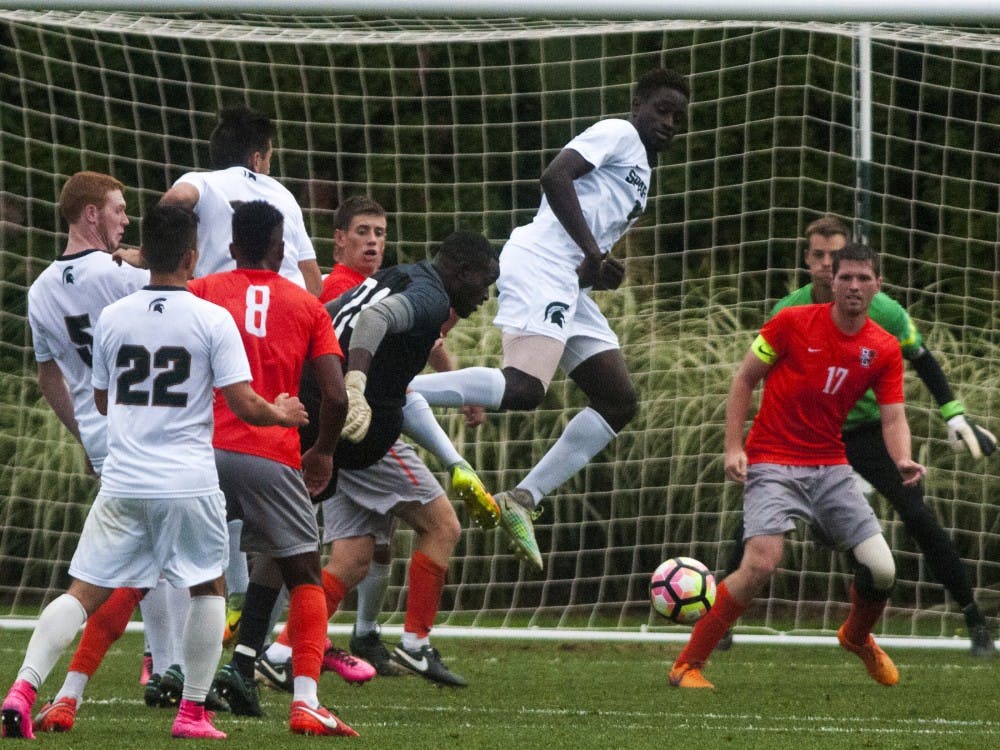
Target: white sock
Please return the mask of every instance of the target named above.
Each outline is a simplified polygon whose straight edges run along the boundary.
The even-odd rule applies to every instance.
[[[186,662],[183,646],[183,639],[191,601],[190,592],[185,588],[177,588],[168,585],[165,591],[165,598],[169,615],[169,626],[168,643],[172,648],[169,666],[174,663],[184,669]]]
[[[292,657],[292,648],[288,645],[275,642],[269,645],[265,652],[267,659],[273,663],[278,664],[283,663]]]
[[[472,367],[451,371],[416,376],[410,383],[410,388],[422,394],[431,406],[460,407],[466,405],[476,405],[491,409],[499,408],[504,394],[506,382],[501,370],[494,368]]]
[[[64,697],[72,698],[76,700],[79,705],[82,701],[82,697],[90,678],[85,673],[79,672],[69,671],[62,686],[56,695],[53,701],[54,702]]]
[[[401,644],[406,650],[413,651],[417,650],[430,643],[429,636],[421,638],[417,637],[414,633],[403,631],[401,638]]]
[[[403,413],[402,431],[414,440],[422,447],[437,457],[446,468],[456,463],[463,460],[447,435],[440,425],[426,399],[421,394],[411,390],[407,392]]]
[[[147,646],[153,661],[152,672],[162,676],[166,669],[173,664],[175,646],[172,641],[172,632],[169,605],[167,597],[168,589],[172,588],[164,579],[160,579],[156,587],[148,591],[139,604]]]
[[[221,596],[196,596],[190,598],[190,605],[183,636],[183,647],[185,670],[183,698],[190,701],[203,703],[211,685],[222,651],[222,640],[225,624],[225,599]]]
[[[317,708],[319,704],[317,689],[317,682],[313,678],[302,676],[295,676],[293,679],[293,701],[302,701],[312,708]]]
[[[43,609],[28,644],[22,665],[17,675],[18,679],[25,679],[36,688],[40,687],[51,671],[55,663],[74,639],[88,617],[81,602],[71,595],[64,593],[55,599]]]
[[[249,581],[249,574],[246,554],[240,550],[240,544],[243,520],[228,521],[229,541],[229,561],[225,574],[227,595],[240,594],[245,596]]]
[[[377,621],[388,585],[391,568],[391,563],[384,564],[371,561],[367,576],[356,586],[357,596],[357,610],[354,630],[356,635],[362,636],[372,632],[376,629]]]
[[[591,407],[587,407],[571,419],[558,439],[518,486],[531,492],[536,504],[545,496],[567,481],[579,471],[617,435],[600,414]]]

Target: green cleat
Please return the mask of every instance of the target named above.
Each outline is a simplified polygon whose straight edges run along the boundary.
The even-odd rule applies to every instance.
[[[451,492],[453,500],[459,500],[463,502],[470,518],[474,523],[484,529],[490,529],[495,528],[501,517],[501,510],[493,496],[489,493],[470,465],[465,460],[451,466]]]
[[[495,497],[501,511],[500,520],[500,526],[510,538],[512,548],[518,557],[529,562],[539,570],[543,567],[541,555],[535,537],[532,523],[541,513],[540,508],[530,512],[525,505],[518,501],[518,497],[522,498],[527,502],[531,502],[531,497],[527,490],[516,489],[509,491],[501,492]]]

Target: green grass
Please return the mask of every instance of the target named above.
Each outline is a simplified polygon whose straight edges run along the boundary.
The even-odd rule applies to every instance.
[[[361,733],[351,748],[543,748],[547,749],[700,747],[790,749],[864,748],[926,750],[996,747],[1000,733],[995,662],[974,660],[963,652],[897,649],[892,653],[902,674],[899,686],[887,689],[872,682],[857,659],[835,647],[736,645],[731,651],[714,656],[705,673],[718,686],[713,691],[683,691],[667,687],[666,675],[678,645],[480,641],[438,638],[436,642],[450,666],[470,680],[465,690],[440,689],[418,678],[378,678],[361,687],[349,686],[330,674],[323,677],[320,697]],[[55,748],[139,748],[178,747],[169,738],[172,711],[145,708],[137,682],[141,637],[127,634],[113,649],[92,682],[74,730],[67,735],[43,735],[39,744]],[[264,720],[238,719],[221,714],[215,723],[231,736],[226,746],[275,750],[331,740],[292,737],[286,730],[287,695],[263,690]],[[5,688],[16,673],[29,634],[0,630],[0,678]],[[39,696],[44,700],[58,688],[67,660],[63,657]],[[219,745],[194,742],[183,746]]]

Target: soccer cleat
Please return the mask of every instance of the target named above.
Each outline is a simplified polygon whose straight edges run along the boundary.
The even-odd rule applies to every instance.
[[[187,700],[182,700],[171,730],[172,737],[184,739],[225,739],[228,735],[212,726],[211,717],[203,705],[197,704]]]
[[[154,708],[161,706],[161,694],[160,685],[161,677],[158,673],[153,673],[144,688],[143,696],[145,704],[149,707]]]
[[[242,606],[239,608],[227,608],[225,624],[222,643],[224,648],[232,648],[237,644],[239,636],[239,630],[242,617]]]
[[[334,671],[348,683],[359,684],[366,682],[373,678],[376,673],[375,668],[365,660],[353,656],[343,649],[337,648],[328,643],[322,662],[322,671]]]
[[[707,689],[714,688],[714,685],[703,676],[701,672],[701,665],[694,665],[684,662],[674,665],[669,674],[668,681],[671,686],[682,688]]]
[[[290,707],[290,715],[289,724],[291,732],[295,734],[317,736],[341,736],[356,737],[358,733],[323,706],[312,708],[302,701],[293,701]]]
[[[178,706],[182,698],[184,683],[184,677],[183,672],[179,664],[174,664],[169,666],[160,679],[159,684],[160,697],[158,705],[165,708]]]
[[[293,693],[293,681],[291,659],[278,663],[272,662],[264,652],[255,662],[255,679],[273,689],[288,693]]]
[[[34,732],[67,732],[73,727],[77,710],[77,699],[64,696],[44,705],[38,714],[34,718],[32,724]]]
[[[143,656],[139,681],[140,686],[145,686],[148,682],[152,674],[152,669],[153,663],[151,654],[149,652],[145,652]]]
[[[868,635],[866,643],[861,645],[856,645],[847,641],[844,635],[844,625],[837,632],[839,642],[842,648],[857,655],[863,662],[870,676],[877,682],[886,686],[892,686],[898,683],[899,677],[898,670],[891,659],[875,642],[871,634]]]
[[[380,637],[378,628],[371,632],[361,636],[353,633],[349,643],[349,647],[352,654],[363,659],[373,666],[379,676],[400,676],[408,672],[391,660],[390,655]]]
[[[232,715],[259,717],[264,715],[260,706],[256,683],[252,680],[246,679],[231,663],[224,666],[217,672],[213,682],[212,687],[224,701],[228,703]]]
[[[0,737],[7,738],[14,738],[35,739],[32,728],[31,711],[37,695],[37,690],[30,683],[23,679],[19,679],[14,682],[0,708]]]
[[[470,519],[477,525],[484,529],[490,529],[495,528],[501,517],[501,510],[495,499],[487,490],[471,466],[466,461],[461,461],[451,466],[451,490],[452,498],[463,502]]]
[[[537,508],[534,512],[527,510],[526,504],[531,504],[531,497],[528,491],[520,489],[515,489],[510,491],[501,492],[496,497],[496,501],[501,509],[500,526],[510,537],[512,549],[518,557],[532,563],[537,569],[542,570],[542,558],[535,538],[532,521],[540,515],[541,510]],[[517,497],[525,499],[525,504],[518,502]]]
[[[992,630],[987,624],[983,623],[970,628],[971,651],[970,652],[972,656],[980,658],[990,658],[996,656],[996,649]]]
[[[733,638],[734,634],[732,628],[728,628],[725,632],[715,647],[714,651],[727,651],[731,649],[733,644]]]
[[[397,663],[409,671],[441,685],[456,687],[464,687],[468,684],[465,679],[449,670],[442,661],[439,652],[429,645],[425,645],[414,651],[409,650],[400,644],[395,648],[391,658]]]

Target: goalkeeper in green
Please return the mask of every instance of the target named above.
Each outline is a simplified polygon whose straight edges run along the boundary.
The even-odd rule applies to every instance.
[[[964,563],[933,512],[925,503],[922,483],[908,488],[904,486],[882,440],[879,412],[872,393],[868,392],[849,413],[842,430],[848,461],[855,471],[886,498],[899,516],[906,530],[922,552],[934,578],[943,585],[962,610],[969,632],[972,656],[991,657],[996,654],[992,630],[975,601]],[[873,320],[899,339],[903,354],[939,405],[941,415],[947,425],[949,442],[956,452],[968,451],[975,459],[989,456],[996,450],[997,441],[994,435],[968,418],[960,401],[956,399],[938,361],[923,345],[921,336],[904,308],[882,291],[874,297],[867,313]],[[805,261],[812,281],[780,300],[771,311],[772,316],[785,307],[830,301],[833,257],[849,241],[850,231],[838,218],[828,215],[814,221],[805,229],[806,242]],[[741,523],[734,554],[728,564],[729,571],[737,569],[743,550]]]

